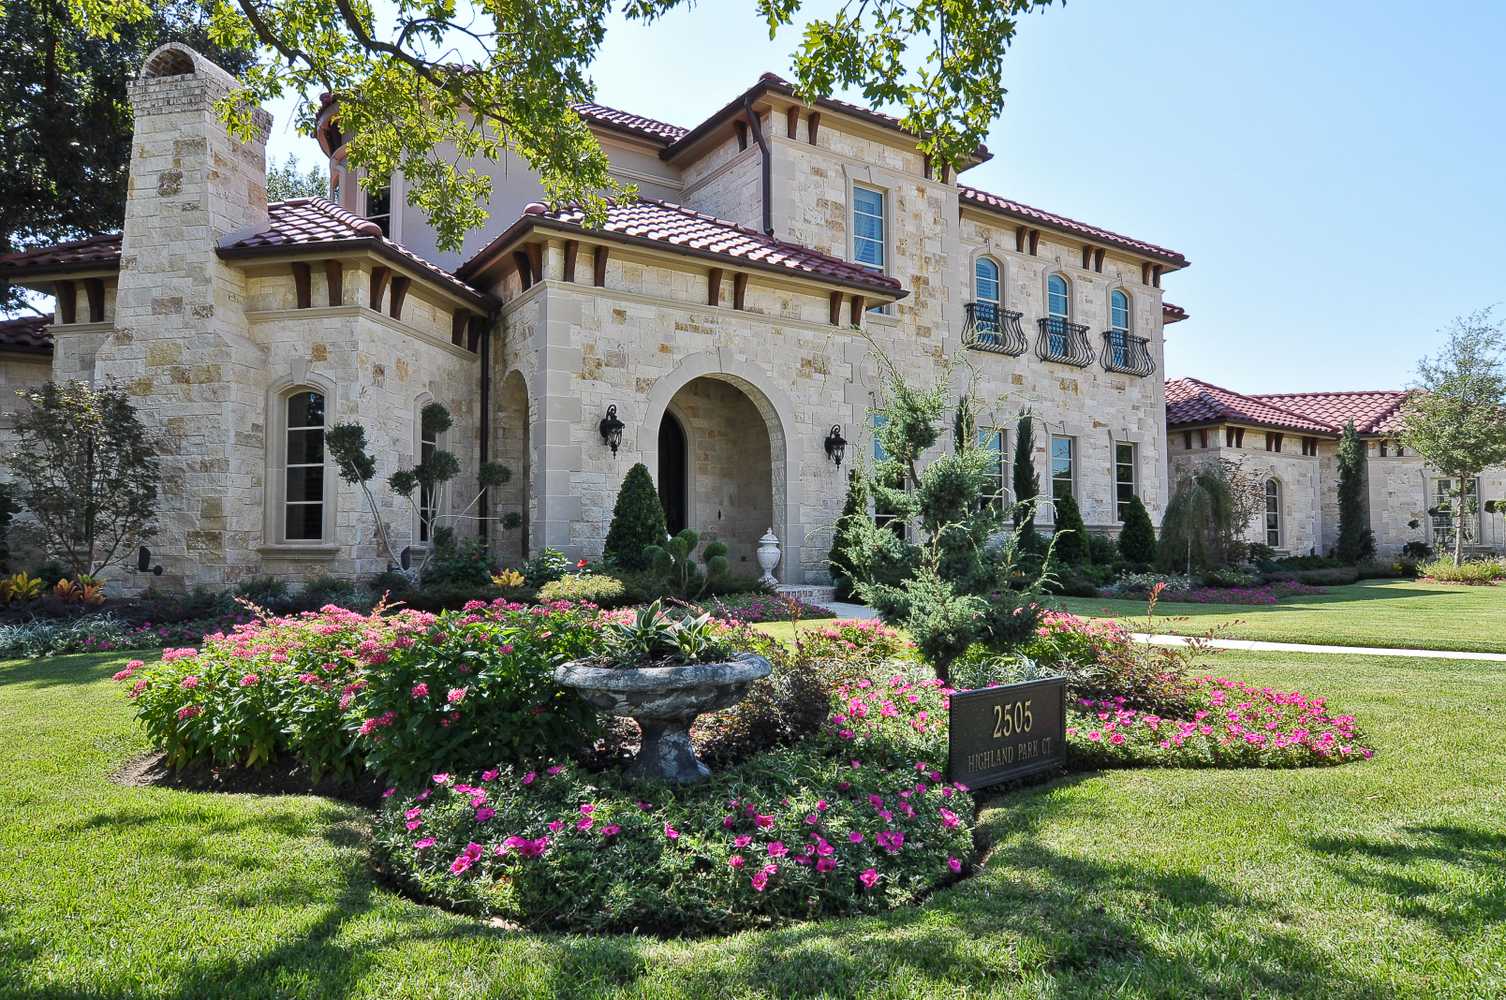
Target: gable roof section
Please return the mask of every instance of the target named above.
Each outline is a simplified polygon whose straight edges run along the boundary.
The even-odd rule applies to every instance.
[[[0,351],[31,354],[47,357],[53,354],[53,338],[48,328],[54,317],[49,316],[30,316],[0,321]]]
[[[1383,390],[1377,391],[1319,392],[1309,393],[1259,394],[1252,398],[1301,414],[1310,419],[1324,423],[1339,432],[1351,419],[1360,434],[1398,433],[1401,428],[1401,411],[1409,394],[1404,391]]]
[[[965,185],[959,185],[959,196],[961,203],[1061,232],[1068,233],[1107,244],[1132,253],[1157,259],[1170,264],[1174,270],[1186,267],[1190,264],[1181,253],[1093,226]]]
[[[685,135],[688,129],[592,102],[580,102],[572,105],[573,110],[589,123],[649,140],[663,146],[668,146]]]
[[[1338,433],[1332,426],[1309,418],[1295,411],[1192,378],[1167,380],[1165,389],[1167,427],[1229,422],[1328,436]]]
[[[29,277],[101,269],[115,269],[119,266],[121,254],[121,233],[95,235],[84,239],[0,255],[0,276],[11,278]]]
[[[265,228],[252,232],[233,233],[221,240],[216,252],[221,258],[232,259],[277,255],[304,250],[323,250],[368,249],[395,263],[412,269],[453,293],[474,303],[490,307],[495,304],[491,297],[383,235],[376,224],[349,212],[322,198],[301,198],[268,204],[269,222]]]
[[[756,83],[699,124],[686,132],[660,153],[661,158],[671,161],[732,117],[741,114],[746,102],[771,92],[804,104],[792,83],[772,72],[764,72]],[[903,126],[899,118],[862,106],[833,98],[818,98],[810,105],[816,108],[829,110],[855,118],[884,129],[901,133],[913,140],[919,138]],[[985,146],[979,145],[972,153],[974,165],[991,159],[992,155]]]
[[[551,210],[536,203],[527,207],[522,218],[456,270],[459,278],[471,281],[497,260],[499,254],[531,228],[545,228],[677,253],[756,270],[876,292],[897,299],[908,294],[895,278],[794,243],[781,241],[741,225],[671,203],[642,197],[632,201],[609,203],[605,224],[601,228],[585,229],[583,212],[576,204]]]

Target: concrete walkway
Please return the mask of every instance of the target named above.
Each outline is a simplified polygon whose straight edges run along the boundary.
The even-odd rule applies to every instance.
[[[1278,651],[1301,653],[1342,654],[1397,657],[1506,662],[1506,653],[1407,649],[1276,642],[1233,639],[1215,639],[1208,643],[1213,648],[1233,650]],[[1183,636],[1133,633],[1133,638],[1141,642],[1177,646],[1185,645],[1191,640]]]
[[[1217,639],[1210,642],[1212,648],[1236,650],[1355,655],[1506,662],[1506,653],[1385,648],[1278,642],[1232,639]],[[878,617],[876,612],[866,605],[828,601],[825,605],[841,619],[866,619]],[[1188,637],[1173,635],[1133,633],[1133,638],[1139,642],[1178,646],[1185,645],[1190,641]]]

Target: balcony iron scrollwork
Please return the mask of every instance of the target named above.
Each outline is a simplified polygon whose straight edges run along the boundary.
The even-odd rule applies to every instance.
[[[1081,368],[1093,364],[1094,356],[1086,326],[1074,323],[1060,317],[1044,317],[1039,320],[1040,333],[1036,342],[1036,354],[1041,360],[1065,364]]]
[[[1108,331],[1103,334],[1104,346],[1101,355],[1101,363],[1104,370],[1144,377],[1151,375],[1156,369],[1147,338],[1136,337],[1122,331]]]
[[[1003,309],[992,303],[974,302],[966,304],[966,322],[963,333],[963,344],[969,348],[1019,357],[1027,350],[1028,344],[1026,336],[1021,325],[1021,313]]]

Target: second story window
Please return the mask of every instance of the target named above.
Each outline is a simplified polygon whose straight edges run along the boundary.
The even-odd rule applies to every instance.
[[[366,218],[379,226],[383,236],[391,237],[391,189],[389,181],[376,190],[366,194]]]
[[[1070,319],[1070,288],[1066,278],[1059,274],[1052,274],[1048,280],[1047,295],[1047,311],[1050,318],[1066,321]]]
[[[1111,293],[1110,302],[1110,322],[1109,341],[1111,360],[1116,367],[1123,368],[1129,365],[1130,304],[1128,295],[1122,290],[1116,290]]]
[[[977,321],[978,329],[983,332],[996,332],[998,328],[998,310],[1001,306],[1000,273],[999,265],[989,257],[979,257],[975,264],[974,289],[975,300],[979,307]]]
[[[853,191],[853,258],[858,263],[881,271],[886,267],[885,232],[885,195],[882,191],[854,186]]]

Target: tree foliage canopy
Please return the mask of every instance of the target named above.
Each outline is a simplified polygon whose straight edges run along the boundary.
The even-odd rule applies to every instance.
[[[609,17],[650,24],[692,0],[472,0],[392,0],[379,6],[367,0],[201,0],[219,45],[266,53],[220,110],[242,135],[250,132],[250,107],[289,94],[299,95],[298,127],[310,133],[321,108],[315,95],[329,91],[340,101],[340,128],[349,137],[348,160],[373,186],[399,169],[409,183],[409,202],[427,213],[445,250],[459,249],[465,233],[485,223],[492,181],[464,161],[496,158],[509,149],[540,174],[549,201],[582,203],[589,221],[600,221],[607,197],[625,192],[608,174],[605,153],[570,105],[594,97],[588,69],[602,47]],[[932,162],[957,166],[979,145],[1003,106],[1002,63],[1019,17],[1051,0],[1002,0],[993,4],[951,0],[844,0],[830,16],[801,19],[803,0],[753,0],[753,9],[772,37],[803,19],[803,32],[793,59],[795,86],[808,99],[854,89],[870,104],[896,108]],[[154,5],[144,0],[67,0],[81,28],[107,38],[152,15]]]
[[[304,169],[296,157],[290,154],[281,165],[273,164],[267,170],[267,196],[269,201],[280,201],[306,197],[327,197],[329,192],[329,178],[326,169],[316,165]]]
[[[74,19],[82,5],[64,0],[2,0],[0,14],[0,170],[0,254],[119,229],[123,220],[132,129],[126,86],[151,51],[166,41],[184,41],[236,74],[251,66],[250,48],[222,47],[210,41],[206,6],[186,0],[158,0],[106,37],[78,31]],[[26,304],[20,290],[0,282],[0,313],[21,310]]]
[[[20,501],[38,522],[51,555],[68,565],[74,576],[95,574],[129,556],[132,548],[153,535],[159,484],[156,450],[123,387],[111,384],[96,388],[82,382],[47,383],[39,389],[20,393],[29,404],[18,415],[16,428],[19,444],[6,461],[20,483]]]
[[[1506,332],[1489,309],[1456,318],[1446,332],[1447,340],[1437,355],[1420,360],[1414,389],[1403,411],[1401,441],[1421,455],[1431,467],[1454,482],[1453,494],[1447,498],[1458,521],[1454,533],[1456,563],[1462,560],[1466,517],[1471,516],[1468,486],[1486,468],[1506,462],[1506,354]]]

